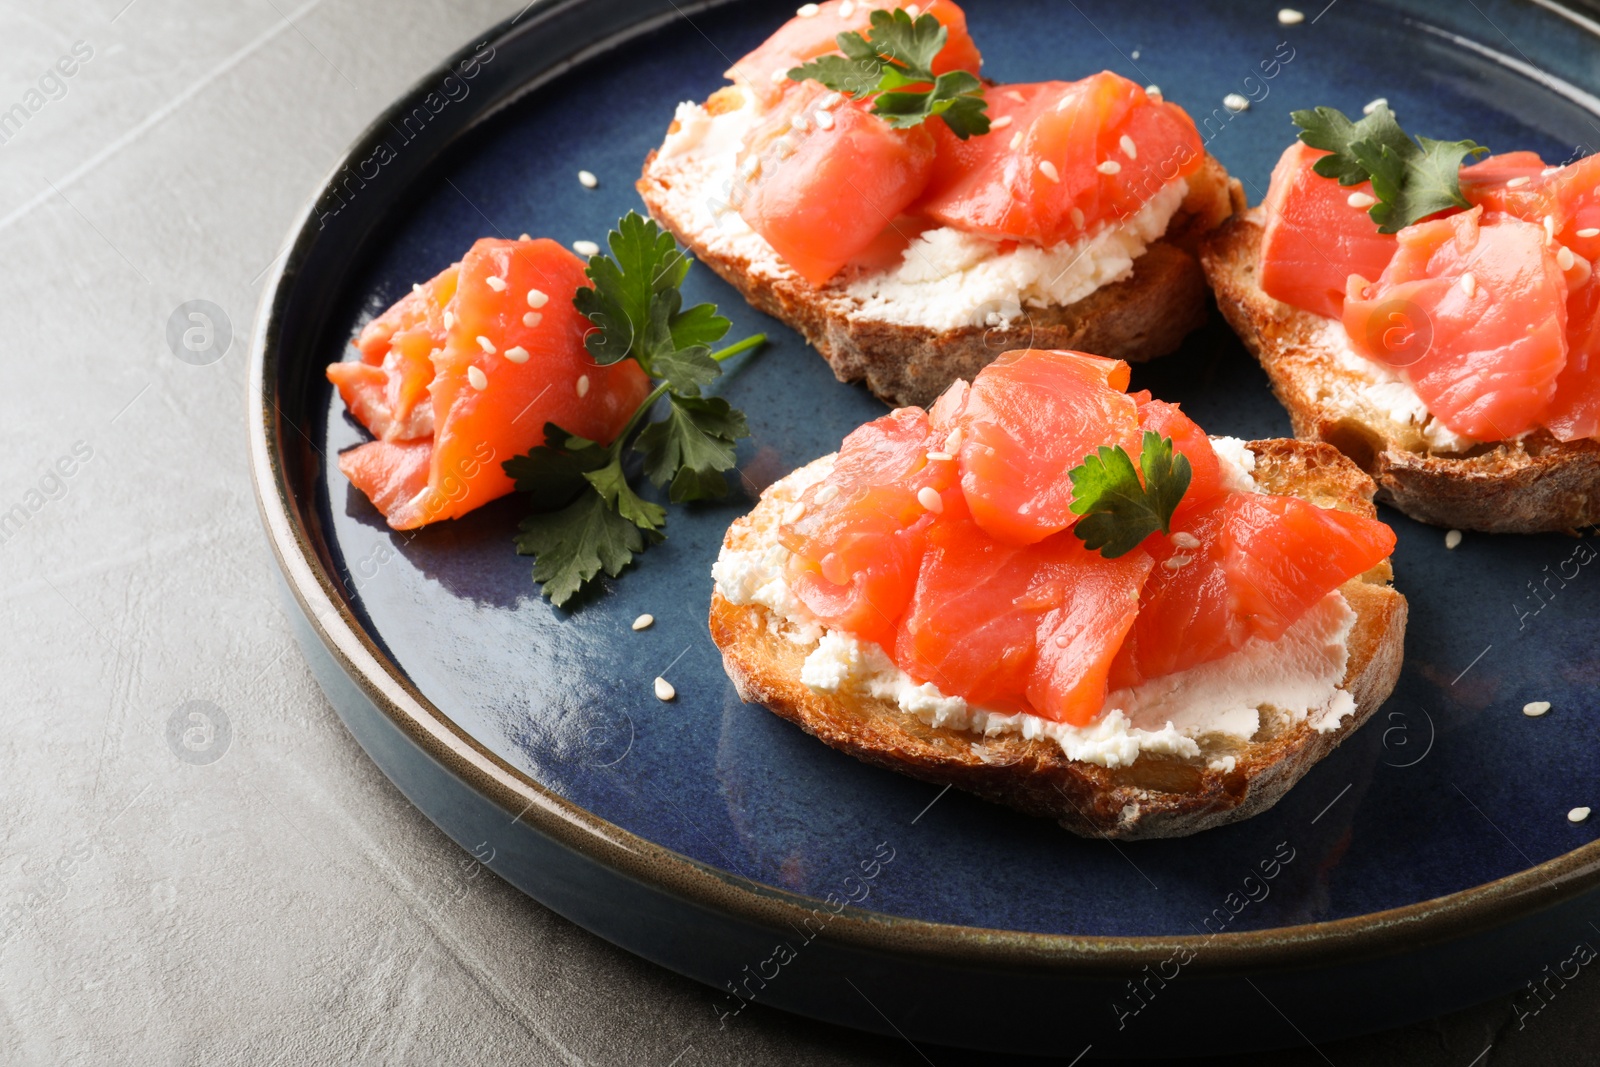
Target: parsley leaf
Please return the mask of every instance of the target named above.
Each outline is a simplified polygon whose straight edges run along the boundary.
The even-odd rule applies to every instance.
[[[652,220],[630,211],[609,235],[610,257],[601,254],[591,257],[585,273],[595,285],[579,289],[573,302],[599,329],[586,336],[585,346],[596,362],[606,366],[632,356],[650,374],[655,360],[686,347],[712,344],[725,335],[732,323],[717,314],[714,305],[700,304],[683,311],[679,289],[694,261]]]
[[[948,40],[948,31],[933,15],[923,14],[913,20],[907,10],[873,10],[867,37],[852,31],[839,34],[835,39],[843,55],[829,54],[787,72],[792,81],[813,80],[856,99],[877,93],[872,110],[894,128],[910,128],[937,116],[960,139],[989,132],[990,126],[981,80],[963,69],[935,76],[930,67]]]
[[[1484,154],[1488,149],[1469,140],[1447,142],[1405,134],[1388,105],[1381,105],[1355,123],[1337,109],[1322,107],[1291,112],[1292,121],[1302,129],[1298,138],[1309,146],[1333,153],[1316,162],[1314,172],[1348,186],[1371,180],[1377,201],[1368,212],[1382,233],[1393,233],[1443,209],[1472,206],[1460,191],[1459,171],[1463,157]]]
[[[670,498],[675,503],[719,497],[726,494],[727,486],[721,472],[731,469],[735,463],[734,443],[750,433],[745,416],[720,398],[671,396],[668,417],[646,427],[635,441],[634,450],[644,453],[644,473],[657,486],[671,482]]]
[[[603,366],[631,358],[658,383],[609,446],[575,436],[552,423],[545,426],[545,443],[502,464],[518,490],[530,494],[537,512],[522,521],[515,541],[518,553],[536,557],[532,575],[555,605],[563,605],[602,572],[614,578],[646,545],[663,539],[667,509],[639,495],[630,483],[628,449],[644,454],[643,473],[676,503],[720,497],[728,491],[723,473],[736,464],[735,441],[750,434],[745,417],[722,399],[701,393],[722,374],[721,361],[760,345],[766,339],[760,334],[715,352],[710,349],[732,326],[710,303],[683,309],[680,287],[693,262],[655,222],[630,211],[609,236],[610,254],[591,257],[586,273],[595,285],[578,289],[573,303],[597,328],[584,339],[589,354]],[[645,422],[663,396],[669,401],[665,418]]]
[[[536,556],[532,579],[542,584],[543,594],[560,607],[602,571],[615,578],[646,544],[640,528],[620,515],[597,491],[590,489],[560,511],[532,514],[521,521],[515,543],[519,554]]]
[[[1074,533],[1092,550],[1099,550],[1106,559],[1117,558],[1134,550],[1154,531],[1170,532],[1171,517],[1189,486],[1193,471],[1187,458],[1174,450],[1173,441],[1148,430],[1143,435],[1139,466],[1144,476],[1142,483],[1127,451],[1120,446],[1103,446],[1086,457],[1083,464],[1068,473],[1075,493],[1071,511],[1084,517],[1073,526]]]
[[[629,485],[619,455],[605,466],[584,476],[603,500],[623,518],[648,533],[659,533],[665,523],[666,513],[664,507],[641,499]]]
[[[596,443],[570,434],[554,423],[547,423],[545,427],[546,444],[535,447],[525,455],[512,457],[503,464],[503,469],[514,481],[516,490],[536,494],[541,498],[538,502],[548,510],[562,506],[574,499],[587,485],[586,475],[604,466],[608,459],[607,450]]]

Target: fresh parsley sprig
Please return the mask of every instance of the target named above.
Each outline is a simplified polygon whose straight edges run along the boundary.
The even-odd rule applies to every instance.
[[[1383,234],[1393,233],[1441,210],[1471,207],[1460,188],[1459,171],[1463,157],[1483,154],[1489,149],[1470,140],[1441,141],[1405,134],[1388,105],[1381,105],[1355,123],[1338,110],[1325,107],[1291,112],[1292,121],[1301,128],[1299,139],[1307,145],[1333,153],[1314,164],[1315,172],[1349,187],[1370,179],[1377,201],[1368,212]]]
[[[792,81],[812,80],[857,99],[876,93],[872,111],[895,128],[910,128],[936,116],[961,140],[991,129],[981,80],[963,69],[935,76],[930,67],[948,40],[948,31],[933,15],[921,14],[914,20],[904,9],[872,11],[868,36],[850,30],[835,37],[842,54],[827,55],[787,71]]]
[[[1099,550],[1106,559],[1117,558],[1135,549],[1154,531],[1169,533],[1172,516],[1189,486],[1193,471],[1187,458],[1174,450],[1173,440],[1145,430],[1139,460],[1142,482],[1127,451],[1121,446],[1103,446],[1086,457],[1083,464],[1068,473],[1075,492],[1071,512],[1083,516],[1072,528],[1088,549]]]
[[[608,447],[574,435],[551,422],[545,426],[545,443],[502,464],[518,490],[532,494],[540,510],[521,521],[515,541],[519,554],[535,556],[533,578],[555,605],[562,606],[602,572],[614,578],[646,545],[663,540],[666,509],[639,496],[628,482],[627,451],[643,453],[642,472],[655,486],[667,486],[671,502],[680,503],[724,496],[728,487],[723,473],[735,466],[735,441],[750,435],[745,416],[721,398],[702,396],[702,389],[722,374],[721,362],[764,343],[766,335],[756,335],[715,352],[709,347],[724,336],[732,324],[707,303],[683,309],[680,288],[693,261],[656,223],[631,211],[608,236],[610,255],[596,254],[585,270],[594,288],[579,288],[573,304],[599,328],[586,336],[586,348],[597,363],[607,366],[631,358],[658,383]],[[666,415],[657,421],[644,422],[663,396],[669,401]]]

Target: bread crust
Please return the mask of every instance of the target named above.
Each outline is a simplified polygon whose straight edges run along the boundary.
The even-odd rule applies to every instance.
[[[852,317],[853,303],[838,279],[818,288],[786,268],[776,273],[752,271],[749,259],[712,248],[690,219],[677,217],[670,196],[676,176],[670,168],[656,166],[657,152],[650,152],[636,187],[653,217],[700,260],[737,289],[752,306],[788,324],[816,348],[842,383],[863,380],[874,394],[894,406],[929,404],[957,378],[969,379],[1004,351],[1022,348],[1074,349],[1139,363],[1170,352],[1208,317],[1208,292],[1196,255],[1201,238],[1246,205],[1241,185],[1210,155],[1189,181],[1189,193],[1163,236],[1135,261],[1131,277],[1102,287],[1072,305],[1027,309],[1022,323],[1003,328],[973,326],[943,331]]]
[[[1277,397],[1286,409],[1297,438],[1334,444],[1360,466],[1378,483],[1378,498],[1422,522],[1461,529],[1518,533],[1571,530],[1600,522],[1600,441],[1561,442],[1542,429],[1518,441],[1482,444],[1458,454],[1432,450],[1411,425],[1397,423],[1380,410],[1359,407],[1353,412],[1332,397],[1360,385],[1357,377],[1335,361],[1316,337],[1328,320],[1270,298],[1256,282],[1262,227],[1258,212],[1235,216],[1202,243],[1200,259],[1224,317],[1265,369]]]
[[[1207,751],[1195,759],[1144,753],[1130,766],[1113,769],[1067,759],[1057,742],[1012,734],[984,737],[962,730],[929,726],[889,701],[810,689],[800,681],[802,663],[811,649],[775,632],[768,609],[758,605],[736,606],[714,592],[710,612],[710,632],[723,656],[725,668],[744,701],[762,704],[828,744],[861,760],[938,784],[951,785],[1030,814],[1049,817],[1074,834],[1126,839],[1182,836],[1254,816],[1274,805],[1305,772],[1369,719],[1392,691],[1401,669],[1407,600],[1390,585],[1391,570],[1387,561],[1341,588],[1356,616],[1343,686],[1356,701],[1356,711],[1333,730],[1320,734],[1307,720],[1266,722],[1257,739],[1226,748],[1235,761],[1232,770],[1213,770],[1207,764],[1222,751]],[[1298,495],[1313,502],[1371,516],[1373,482],[1331,446],[1284,440],[1250,442],[1258,460],[1254,476],[1265,491]],[[725,544],[737,548],[751,536],[761,510],[786,506],[769,492],[753,512],[732,525]]]

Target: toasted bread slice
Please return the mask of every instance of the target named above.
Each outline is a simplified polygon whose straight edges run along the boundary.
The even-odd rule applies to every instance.
[[[1201,754],[1194,758],[1143,753],[1133,763],[1115,769],[1068,759],[1057,741],[1012,733],[984,736],[965,730],[931,727],[887,700],[815,691],[801,681],[802,666],[817,642],[798,643],[762,605],[735,606],[717,590],[710,608],[710,629],[730,676],[744,700],[760,703],[830,745],[865,761],[938,784],[950,784],[1031,814],[1046,816],[1083,837],[1149,838],[1181,836],[1250,817],[1272,806],[1304,773],[1372,715],[1392,691],[1400,671],[1408,603],[1392,586],[1388,561],[1340,588],[1356,617],[1348,639],[1347,670],[1341,686],[1355,701],[1355,711],[1333,729],[1319,732],[1308,717],[1298,719],[1263,708],[1260,729],[1247,743],[1224,737],[1201,738]],[[1319,505],[1373,516],[1373,482],[1331,446],[1284,440],[1251,442],[1257,483],[1266,492],[1297,495]],[[725,542],[728,549],[750,549],[792,499],[781,483],[766,492],[754,511],[732,524]]]
[[[1203,243],[1200,259],[1224,317],[1263,366],[1298,438],[1333,444],[1376,480],[1379,497],[1422,523],[1492,532],[1531,532],[1567,530],[1600,522],[1600,442],[1590,440],[1562,443],[1542,429],[1516,441],[1469,444],[1454,450],[1437,447],[1414,421],[1401,421],[1380,402],[1375,402],[1360,367],[1334,349],[1328,330],[1339,328],[1329,320],[1270,298],[1256,282],[1262,227],[1258,209],[1231,219]]]
[[[757,268],[749,256],[719,240],[696,208],[729,195],[727,189],[707,188],[706,176],[695,168],[680,166],[651,152],[636,185],[652,216],[715,272],[738,289],[752,306],[789,324],[823,355],[841,382],[864,380],[874,394],[894,406],[929,404],[956,378],[971,378],[1003,351],[1024,348],[1072,349],[1138,363],[1170,352],[1208,317],[1206,286],[1196,258],[1200,239],[1245,204],[1242,189],[1210,155],[1189,181],[1188,193],[1163,236],[1134,261],[1131,276],[1102,286],[1071,305],[1024,309],[1025,314],[1004,327],[972,326],[941,330],[881,321],[859,315],[860,305],[846,290],[852,278],[846,273],[817,288],[777,261]],[[742,99],[736,86],[715,93],[705,106],[712,115],[739,108]],[[676,119],[668,135],[679,131]]]

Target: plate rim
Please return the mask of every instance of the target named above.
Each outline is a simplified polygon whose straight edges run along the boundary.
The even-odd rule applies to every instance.
[[[716,868],[619,827],[535,781],[486,748],[417,690],[360,624],[334,576],[322,565],[293,496],[283,461],[286,423],[278,403],[278,371],[295,358],[278,350],[283,320],[303,267],[317,255],[317,206],[338,189],[340,175],[372,154],[393,120],[409,112],[429,90],[480,46],[467,43],[384,107],[340,156],[294,218],[283,255],[263,291],[252,332],[247,401],[251,483],[277,569],[313,632],[343,672],[411,743],[521,823],[612,871],[695,905],[768,926],[797,923],[827,902]],[[938,922],[848,906],[834,917],[823,936],[848,946],[973,966],[1020,966],[1085,973],[1137,970],[1185,951],[1194,955],[1186,969],[1213,974],[1333,965],[1466,938],[1600,889],[1599,838],[1539,864],[1466,889],[1389,909],[1334,920],[1207,935],[1081,935],[1033,932]],[[739,1],[701,0],[652,15],[643,0],[639,18],[514,82],[453,127],[452,139],[462,137],[566,67],[681,17]],[[534,0],[519,13],[472,36],[495,44],[534,30],[557,14],[594,4],[595,0]],[[1560,0],[1523,0],[1600,37],[1594,24]],[[430,172],[441,152],[434,150],[400,188]]]

